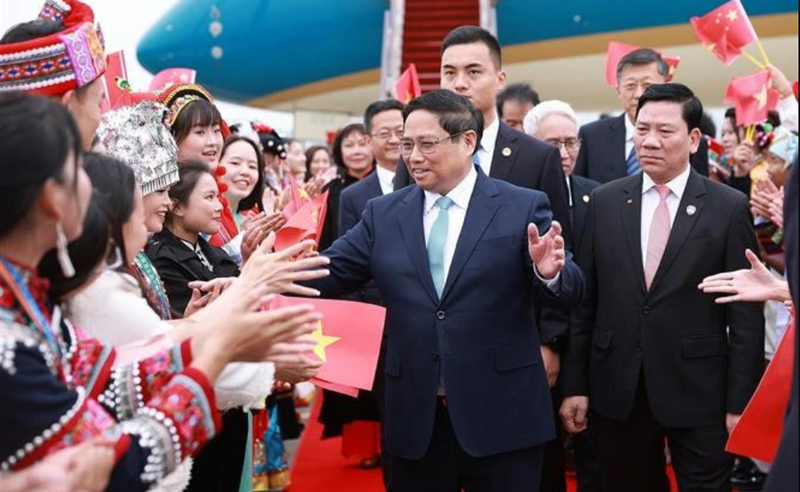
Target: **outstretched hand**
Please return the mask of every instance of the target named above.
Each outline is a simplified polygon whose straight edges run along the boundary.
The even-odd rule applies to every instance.
[[[770,300],[785,301],[790,299],[787,283],[774,276],[760,260],[757,255],[748,249],[746,253],[747,258],[751,265],[751,269],[722,273],[708,277],[699,285],[699,289],[708,294],[722,294],[723,296],[716,299],[716,304],[726,304],[738,302],[764,302]]]
[[[530,257],[536,269],[545,280],[552,280],[559,274],[566,264],[566,258],[565,243],[562,233],[562,228],[559,222],[553,221],[550,229],[544,236],[540,236],[537,226],[531,222],[528,227],[528,249]]]

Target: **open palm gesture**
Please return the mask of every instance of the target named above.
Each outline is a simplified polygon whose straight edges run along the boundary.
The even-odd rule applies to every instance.
[[[536,269],[545,280],[552,280],[559,274],[564,267],[566,261],[565,242],[562,233],[562,228],[559,222],[553,221],[550,229],[545,235],[541,236],[535,224],[529,224],[528,229],[528,248],[530,257]]]

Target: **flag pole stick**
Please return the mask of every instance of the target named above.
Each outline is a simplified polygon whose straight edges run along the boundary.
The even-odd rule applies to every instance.
[[[751,62],[757,66],[759,68],[763,70],[767,68],[766,67],[762,62],[746,51],[742,50],[742,54]]]
[[[771,63],[760,39],[756,39],[756,43],[759,51],[764,61],[765,66],[766,65],[771,65]]]

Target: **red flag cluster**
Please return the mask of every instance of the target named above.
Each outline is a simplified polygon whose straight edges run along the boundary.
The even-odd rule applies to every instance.
[[[705,47],[725,63],[729,65],[744,53],[744,48],[758,40],[756,32],[740,0],[733,0],[728,2],[702,17],[693,17],[691,21],[697,38]]]
[[[308,195],[305,190],[301,189],[296,181],[292,178],[290,188],[291,198],[283,213],[287,220],[286,224],[276,233],[275,251],[281,251],[302,241],[313,239],[318,246],[327,213],[328,197],[328,192],[323,193],[312,199]]]
[[[735,106],[736,111],[737,125],[744,126],[757,124],[766,120],[770,111],[776,108],[780,100],[780,95],[777,90],[771,88],[772,84],[772,75],[768,69],[749,76],[732,78],[726,92],[725,101]]]
[[[610,41],[608,49],[606,63],[606,80],[608,85],[613,88],[618,87],[617,70],[619,62],[622,58],[636,50],[643,49],[639,46],[626,44],[614,41]],[[681,60],[680,56],[669,56],[665,55],[659,51],[655,50],[662,57],[669,67],[669,74],[667,78],[668,83],[673,79]]]
[[[312,336],[316,339],[317,344],[314,350],[314,356],[325,363],[316,377],[310,381],[320,387],[351,396],[357,397],[359,390],[371,391],[373,385],[384,329],[386,309],[375,305],[344,301],[281,297],[275,301],[274,307],[282,307],[305,304],[313,304],[324,317]]]
[[[416,66],[412,62],[395,83],[394,90],[395,98],[405,104],[407,104],[412,100],[422,95],[421,85],[419,79],[418,72]]]

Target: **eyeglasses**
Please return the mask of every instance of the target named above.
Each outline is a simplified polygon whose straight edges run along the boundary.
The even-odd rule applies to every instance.
[[[393,136],[401,140],[403,136],[403,128],[397,128],[399,129],[391,130],[386,129],[374,134],[369,135],[373,138],[385,141],[389,140]]]
[[[468,130],[438,138],[426,137],[421,137],[415,141],[414,139],[408,138],[401,139],[399,146],[401,155],[405,158],[410,157],[413,153],[415,146],[419,149],[421,153],[427,155],[435,153],[438,145],[444,141],[454,139],[468,132]]]
[[[564,147],[567,152],[573,153],[577,153],[580,149],[582,144],[582,140],[578,138],[569,138],[567,139],[549,139],[545,140],[545,142],[558,148]]]

